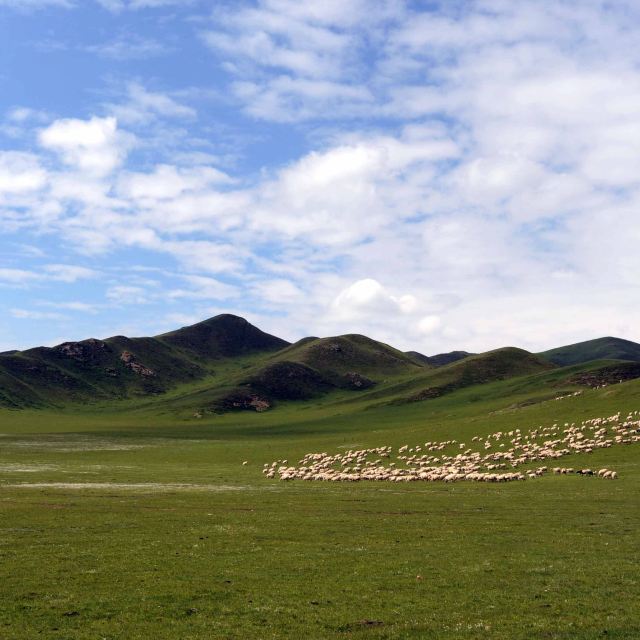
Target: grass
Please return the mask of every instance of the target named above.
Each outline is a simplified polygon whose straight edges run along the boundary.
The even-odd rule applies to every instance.
[[[639,362],[640,358],[640,345],[630,341],[613,337],[606,337],[561,347],[537,354],[560,366],[576,364],[598,359],[618,359]]]
[[[374,405],[347,392],[316,401],[285,403],[272,412],[204,416],[203,420],[136,401],[64,411],[0,411],[0,637],[7,640],[39,638],[91,639],[182,638],[435,638],[439,639],[640,638],[639,532],[640,448],[634,444],[563,459],[563,465],[615,468],[621,476],[617,482],[561,475],[510,484],[371,484],[278,483],[261,476],[262,463],[284,457],[296,460],[309,451],[341,451],[350,447],[410,444],[453,437],[461,439],[502,429],[575,421],[640,408],[640,380],[554,401],[557,371],[461,389],[440,398],[398,406]]]

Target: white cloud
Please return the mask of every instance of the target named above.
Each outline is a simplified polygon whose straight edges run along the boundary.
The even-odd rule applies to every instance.
[[[43,266],[41,271],[23,269],[7,268],[0,268],[0,282],[16,285],[25,285],[31,283],[37,284],[49,281],[54,281],[68,283],[73,283],[82,279],[94,278],[99,275],[96,271],[83,267],[75,265],[53,264],[49,264]]]
[[[23,269],[5,268],[0,268],[0,284],[22,285],[31,281],[38,280],[39,277],[37,273]]]
[[[98,276],[98,272],[92,269],[76,265],[58,264],[50,264],[43,267],[46,273],[45,277],[62,282],[72,283],[84,279],[94,278]]]
[[[22,106],[12,108],[7,114],[7,119],[12,122],[20,124],[23,124],[30,121],[42,122],[47,120],[48,116],[45,112],[32,109],[32,108]]]
[[[436,315],[429,315],[422,318],[419,322],[417,327],[419,332],[426,335],[431,334],[440,328],[442,324],[441,318]]]
[[[124,102],[108,105],[111,111],[120,122],[132,125],[144,123],[148,125],[150,119],[159,117],[183,119],[193,119],[197,115],[194,109],[177,101],[168,94],[150,91],[137,82],[132,82],[127,87],[127,94]]]
[[[376,280],[368,278],[356,282],[340,292],[331,304],[331,312],[336,319],[344,320],[359,319],[370,314],[376,315],[383,314],[411,313],[417,307],[417,301],[414,296],[406,294],[399,296],[394,296]]]
[[[131,142],[131,137],[118,132],[116,119],[112,117],[102,118],[94,117],[89,120],[69,119],[57,120],[48,127],[40,131],[39,138],[40,144],[44,147],[59,153],[66,164],[81,171],[100,176],[110,173],[122,163]]]
[[[36,320],[60,320],[65,318],[65,315],[54,312],[45,312],[15,308],[10,309],[10,313],[14,318]]]
[[[145,288],[136,286],[122,285],[115,285],[108,288],[106,292],[106,296],[109,301],[118,305],[134,305],[147,304],[151,301]]]
[[[90,53],[94,53],[102,57],[119,61],[133,60],[138,59],[145,59],[165,55],[169,50],[166,45],[154,39],[146,38],[133,34],[128,34],[112,40],[98,44],[91,45],[86,47],[86,51]]]
[[[101,6],[110,11],[117,13],[126,10],[133,10],[150,9],[174,6],[188,6],[193,4],[195,0],[96,0]]]
[[[169,165],[157,165],[152,173],[134,173],[124,174],[120,179],[118,192],[124,197],[138,201],[147,202],[155,205],[159,201],[174,200],[188,192],[199,192],[218,185],[232,182],[230,177],[217,169],[210,167],[195,167],[181,168]]]
[[[203,38],[230,77],[225,89],[251,117],[297,125],[291,139],[308,147],[287,161],[235,179],[218,168],[215,156],[193,154],[193,140],[170,134],[173,126],[200,128],[203,120],[187,102],[186,93],[150,91],[138,83],[129,84],[122,104],[105,106],[114,117],[56,121],[40,134],[44,148],[58,154],[7,152],[0,159],[0,219],[7,228],[57,234],[66,247],[87,253],[126,250],[170,256],[190,279],[165,287],[174,301],[229,300],[286,333],[364,332],[402,347],[432,352],[455,348],[480,350],[509,342],[538,349],[568,339],[620,332],[638,340],[639,313],[632,294],[640,264],[639,243],[640,56],[635,45],[640,10],[634,4],[560,1],[550,4],[486,0],[454,6],[352,1],[318,3],[266,0],[215,11]],[[163,139],[172,157],[143,165],[127,155],[126,128]],[[112,300],[158,300],[148,288],[133,282],[111,291]],[[32,283],[31,269],[4,269],[4,283]],[[111,9],[141,8],[143,3],[116,2]],[[28,133],[35,120],[16,116],[16,121]],[[260,123],[279,143],[282,130]],[[258,155],[246,163],[254,169],[261,162]],[[274,321],[278,307],[289,315]]]
[[[239,296],[241,292],[238,288],[211,277],[192,275],[185,275],[181,277],[188,286],[188,288],[174,289],[169,290],[166,294],[167,298],[172,300],[189,299],[212,300],[225,300]]]
[[[0,207],[3,195],[11,195],[27,193],[37,191],[43,188],[47,181],[47,173],[42,167],[38,157],[32,154],[17,152],[0,152]]]
[[[305,298],[305,293],[300,287],[290,280],[282,278],[274,278],[270,279],[260,280],[252,285],[251,290],[254,297],[263,303],[268,306],[273,306],[280,309],[288,305],[294,305],[303,302]]]
[[[7,7],[13,9],[28,11],[50,7],[71,8],[75,6],[73,0],[0,0],[0,7]]]
[[[202,33],[203,40],[223,61],[224,68],[240,78],[234,86],[235,95],[245,104],[248,113],[258,118],[286,122],[318,117],[363,114],[374,100],[366,82],[362,82],[368,64],[361,57],[364,52],[371,56],[373,41],[383,36],[377,31],[385,21],[398,19],[404,12],[403,4],[384,0],[344,0],[340,2],[302,3],[285,0],[261,0],[250,6],[214,12],[214,27]]]
[[[60,302],[52,303],[48,302],[42,303],[46,306],[53,306],[57,308],[71,311],[75,311],[94,315],[98,313],[101,308],[101,305],[75,301],[69,302]]]

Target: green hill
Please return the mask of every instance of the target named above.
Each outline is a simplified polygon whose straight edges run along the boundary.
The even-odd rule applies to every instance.
[[[421,365],[391,347],[358,335],[308,339],[286,346],[237,319],[222,318],[153,338],[112,337],[0,355],[0,478],[4,573],[0,585],[2,638],[196,638],[409,638],[525,640],[532,638],[637,638],[639,491],[640,362],[601,360],[561,367],[522,349],[504,348],[436,367]],[[479,482],[470,476],[428,482],[430,469],[457,467],[461,459],[482,464],[495,480],[515,471],[523,472],[519,482]],[[343,476],[332,481],[308,469],[319,462]],[[279,481],[292,465],[306,480]],[[363,476],[378,466],[388,479]],[[39,409],[20,410],[28,399]],[[598,473],[616,471],[615,481]]]
[[[158,341],[189,354],[198,360],[207,361],[223,358],[229,358],[259,352],[275,351],[286,347],[290,344],[282,339],[263,332],[243,318],[229,314],[223,314],[191,326],[186,327],[155,337]]]
[[[429,371],[409,385],[402,385],[405,391],[391,402],[395,404],[419,401],[442,396],[463,388],[491,383],[497,381],[544,372],[554,368],[554,365],[543,359],[522,349],[507,347],[482,354],[471,356]]]
[[[404,352],[359,334],[323,338],[309,337],[292,344],[266,333],[237,316],[225,314],[162,335],[136,338],[116,336],[102,340],[91,339],[0,354],[0,405],[14,409],[75,406],[81,403],[109,403],[128,399],[177,413],[220,412],[239,410],[263,411],[290,401],[311,401],[315,404],[356,403],[363,407],[385,404],[398,405],[432,399],[474,386],[486,392],[494,382],[532,377],[527,388],[548,396],[561,389],[608,385],[640,376],[640,369],[630,359],[640,363],[640,345],[611,337],[536,354],[512,347],[475,355],[461,350],[429,357],[416,352]],[[542,379],[535,376],[553,371],[559,373]],[[570,369],[586,362],[593,366]]]
[[[238,316],[221,315],[189,327],[155,337],[145,338],[132,338],[117,336],[103,340],[92,339],[64,343],[51,348],[41,347],[0,355],[0,404],[13,407],[47,406],[102,399],[113,399],[160,394],[178,385],[209,377],[225,360],[268,354],[289,344],[285,341],[265,333]]]
[[[328,338],[306,338],[272,355],[265,364],[258,365],[238,379],[238,385],[224,394],[212,405],[217,409],[241,408],[262,410],[271,407],[273,402],[279,400],[304,400],[317,397],[331,391],[342,390],[363,391],[386,379],[417,375],[425,369],[405,354],[387,345],[361,335],[345,335]]]
[[[564,346],[539,353],[538,355],[560,366],[565,366],[587,362],[593,360],[600,360],[604,359],[640,362],[640,344],[615,337],[605,337],[597,339]]]
[[[412,358],[416,362],[425,366],[438,367],[450,364],[466,358],[475,354],[464,351],[455,351],[428,356],[416,351],[409,351],[404,353]]]
[[[353,372],[379,379],[385,376],[420,372],[423,368],[401,351],[362,335],[351,334],[336,337],[307,339],[303,339],[275,355],[274,359],[281,360],[285,359],[305,364],[330,377],[338,377]]]

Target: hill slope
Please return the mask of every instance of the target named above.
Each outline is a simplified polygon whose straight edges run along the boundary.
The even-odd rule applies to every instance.
[[[506,348],[478,355],[460,351],[428,357],[416,352],[406,353],[362,335],[354,334],[325,338],[309,337],[292,344],[266,333],[237,316],[225,314],[162,335],[138,338],[116,336],[102,340],[91,339],[46,347],[0,353],[0,406],[15,408],[42,407],[139,398],[134,402],[176,412],[226,411],[240,409],[263,411],[282,401],[312,400],[319,405],[355,403],[364,407],[380,404],[400,405],[431,399],[476,386],[489,393],[492,384],[513,379],[516,386],[531,385],[553,395],[556,388],[597,387],[639,377],[640,345],[611,337],[572,345],[536,355],[517,348]],[[526,376],[533,376],[531,382],[522,382]]]
[[[132,338],[117,336],[103,340],[90,339],[77,342],[69,342],[50,348],[42,347],[0,355],[0,404],[13,407],[45,406],[99,399],[120,398],[161,393],[181,383],[185,383],[208,376],[221,361],[231,358],[266,355],[289,344],[285,341],[265,333],[238,316],[221,315],[189,327],[155,337],[145,338]]]
[[[360,374],[380,378],[386,376],[420,372],[423,368],[401,351],[362,335],[351,334],[341,336],[325,338],[304,339],[273,356],[279,360],[289,360],[305,364],[329,376],[341,376],[354,371]]]
[[[507,347],[482,354],[471,356],[445,366],[432,370],[421,377],[411,387],[411,392],[404,394],[392,401],[396,404],[402,404],[408,402],[414,402],[438,397],[463,388],[547,371],[554,368],[553,364],[536,355],[521,349],[511,347]]]
[[[262,365],[257,366],[238,380],[238,385],[212,405],[217,409],[227,410],[231,408],[263,410],[272,406],[273,402],[279,400],[301,400],[314,398],[335,390],[363,391],[386,379],[420,374],[425,369],[405,354],[387,345],[361,335],[353,334],[327,338],[306,338],[274,354]]]
[[[640,344],[630,341],[614,337],[605,337],[597,339],[564,346],[539,353],[538,355],[560,366],[565,366],[587,362],[593,360],[624,360],[640,362]]]
[[[250,353],[275,351],[286,347],[290,344],[282,339],[266,333],[249,323],[246,319],[230,314],[223,314],[196,324],[155,337],[158,341],[187,353],[199,360],[209,361],[213,359],[235,357]]]
[[[471,356],[475,354],[464,351],[455,351],[428,356],[416,351],[409,351],[404,353],[412,358],[416,362],[425,366],[430,366],[435,367],[444,366],[453,363]]]

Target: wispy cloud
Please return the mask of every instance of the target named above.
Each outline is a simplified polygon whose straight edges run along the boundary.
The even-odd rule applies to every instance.
[[[13,308],[9,310],[13,318],[33,320],[60,320],[65,318],[64,314],[53,312],[46,312],[31,310],[17,308]]]
[[[110,11],[117,13],[126,10],[132,10],[153,9],[165,7],[186,7],[194,4],[196,0],[95,0],[102,6]]]
[[[102,57],[120,61],[124,61],[138,59],[146,59],[165,55],[171,51],[170,47],[156,40],[149,38],[145,38],[135,34],[126,34],[115,39],[98,44],[89,45],[85,49],[87,52],[96,54]]]
[[[46,264],[39,270],[33,270],[10,268],[0,268],[0,284],[21,285],[27,285],[31,283],[42,283],[52,281],[66,283],[72,283],[82,280],[96,278],[99,274],[95,270],[80,266],[64,264]]]
[[[75,2],[72,0],[0,0],[0,7],[6,7],[17,10],[26,11],[35,10],[50,7],[67,8],[71,8],[75,6]]]
[[[122,97],[96,107],[96,116],[55,120],[38,133],[39,146],[0,153],[0,219],[6,228],[32,231],[59,240],[68,252],[120,257],[143,256],[178,271],[179,278],[163,276],[159,287],[132,281],[111,283],[106,295],[110,305],[158,305],[163,291],[166,304],[195,304],[201,310],[231,305],[287,335],[364,331],[395,345],[425,349],[498,347],[508,342],[538,348],[600,334],[620,333],[639,340],[640,313],[631,291],[640,267],[639,240],[640,177],[635,168],[640,142],[640,57],[634,44],[640,10],[632,4],[508,2],[497,0],[441,4],[344,2],[302,3],[285,0],[267,0],[219,9],[196,25],[211,56],[227,74],[225,88],[238,106],[241,125],[268,127],[282,156],[256,156],[251,172],[221,170],[216,156],[196,153],[191,138],[169,135],[170,127],[196,127],[208,115],[194,109],[191,95],[169,88],[152,90],[140,82],[129,82]],[[35,271],[10,264],[0,272],[0,281],[16,286],[34,283]],[[149,139],[163,139],[170,152],[161,160],[135,157]],[[63,271],[41,270],[44,277],[64,283]],[[111,9],[142,8],[143,4],[117,2]],[[23,126],[30,132],[44,126],[26,118]],[[295,144],[280,138],[284,130],[296,132]],[[288,143],[295,149],[283,160]]]
[[[108,105],[109,110],[122,122],[131,125],[146,123],[155,118],[173,118],[190,120],[196,117],[196,111],[191,107],[181,103],[171,96],[165,93],[150,91],[137,82],[132,82],[127,85],[125,99]]]

